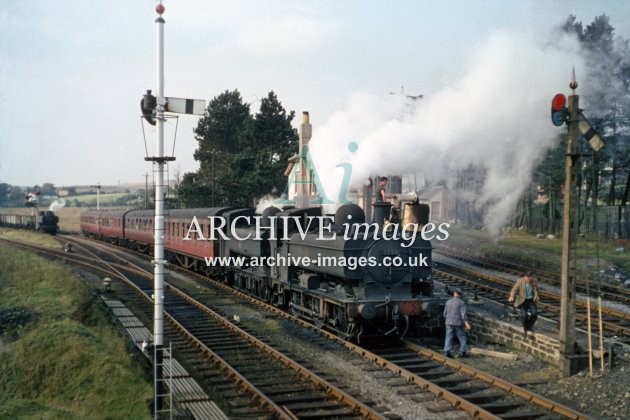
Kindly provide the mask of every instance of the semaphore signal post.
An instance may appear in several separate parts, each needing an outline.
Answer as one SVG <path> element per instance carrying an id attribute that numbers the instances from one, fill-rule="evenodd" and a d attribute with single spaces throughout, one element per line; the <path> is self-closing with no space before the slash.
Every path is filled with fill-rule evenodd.
<path id="1" fill-rule="evenodd" d="M 153 294 L 154 306 L 153 346 L 154 355 L 153 359 L 154 369 L 154 417 L 159 419 L 159 414 L 163 409 L 163 397 L 165 391 L 163 373 L 164 345 L 164 275 L 166 262 L 164 254 L 164 185 L 165 165 L 168 161 L 175 161 L 175 156 L 164 156 L 164 132 L 165 112 L 201 115 L 205 114 L 205 101 L 201 100 L 178 98 L 169 98 L 164 96 L 164 27 L 165 21 L 162 16 L 166 10 L 161 2 L 154 8 L 158 15 L 155 21 L 157 25 L 157 79 L 156 98 L 148 90 L 141 100 L 141 108 L 143 116 L 150 124 L 156 126 L 156 143 L 155 156 L 145 157 L 145 161 L 152 161 L 157 167 L 155 174 L 154 248 L 154 290 Z"/>
<path id="2" fill-rule="evenodd" d="M 575 318 L 577 265 L 576 256 L 576 243 L 579 232 L 579 225 L 577 216 L 579 185 L 579 163 L 581 155 L 578 149 L 579 132 L 583 134 L 594 151 L 599 151 L 604 145 L 602 140 L 583 115 L 579 107 L 579 96 L 575 94 L 578 84 L 575 78 L 574 70 L 569 87 L 573 90 L 568 99 L 562 94 L 555 95 L 552 101 L 551 118 L 554 125 L 559 126 L 567 124 L 568 132 L 566 139 L 565 170 L 562 247 L 561 282 L 560 331 L 559 330 L 560 352 L 559 368 L 563 376 L 568 377 L 578 372 L 582 356 L 576 353 L 576 341 Z"/>

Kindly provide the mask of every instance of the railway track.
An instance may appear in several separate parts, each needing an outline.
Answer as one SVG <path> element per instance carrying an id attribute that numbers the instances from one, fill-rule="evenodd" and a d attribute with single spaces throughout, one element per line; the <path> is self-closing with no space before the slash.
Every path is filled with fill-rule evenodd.
<path id="1" fill-rule="evenodd" d="M 530 267 L 515 263 L 488 257 L 475 255 L 473 253 L 460 249 L 443 246 L 433 249 L 437 255 L 441 255 L 461 261 L 467 264 L 476 266 L 487 269 L 500 271 L 520 276 L 525 272 L 530 272 L 542 283 L 560 287 L 561 284 L 560 273 L 540 268 Z M 590 278 L 588 283 L 582 278 L 576 279 L 576 291 L 583 294 L 595 297 L 599 295 L 604 299 L 623 304 L 630 305 L 630 291 L 623 287 L 603 282 L 598 282 Z"/>
<path id="2" fill-rule="evenodd" d="M 241 407 L 232 415 L 245 416 L 257 415 L 256 410 L 265 409 L 267 415 L 274 415 L 280 418 L 350 418 L 385 419 L 380 413 L 311 370 L 286 355 L 287 349 L 279 349 L 246 331 L 186 293 L 170 282 L 165 293 L 165 317 L 172 329 L 194 349 L 204 355 L 191 370 L 198 371 L 205 368 L 208 361 L 223 372 L 223 378 L 218 380 L 237 385 L 250 396 L 241 399 L 255 401 L 259 407 L 245 408 Z M 126 260 L 119 265 L 117 253 L 106 250 L 100 245 L 91 245 L 95 250 L 94 255 L 106 261 L 122 273 L 139 298 L 145 301 L 145 306 L 135 299 L 134 306 L 144 306 L 145 311 L 151 312 L 152 273 Z M 181 341 L 176 344 L 180 351 L 185 350 L 186 346 Z M 86 248 L 85 244 L 75 242 L 75 248 Z"/>
<path id="3" fill-rule="evenodd" d="M 375 407 L 371 400 L 360 400 L 344 391 L 343 377 L 349 375 L 319 367 L 309 369 L 308 365 L 317 364 L 316 359 L 339 358 L 342 349 L 369 362 L 366 369 L 378 377 L 384 371 L 403 382 L 395 385 L 397 395 L 409 397 L 414 401 L 445 401 L 435 411 L 462 409 L 475 418 L 589 418 L 584 415 L 453 359 L 448 359 L 437 353 L 406 343 L 391 344 L 373 343 L 367 348 L 343 340 L 277 309 L 264 304 L 242 293 L 205 279 L 210 289 L 184 279 L 181 288 L 170 283 L 165 301 L 168 335 L 173 343 L 175 354 L 188 355 L 190 371 L 196 372 L 208 389 L 223 391 L 218 398 L 236 403 L 232 415 L 242 417 L 276 415 L 280 418 L 400 418 L 385 407 Z M 60 251 L 42 250 L 50 255 L 68 258 L 84 265 L 103 259 L 121 277 L 129 277 L 134 293 L 123 291 L 124 298 L 138 308 L 144 306 L 145 317 L 150 321 L 152 308 L 149 297 L 152 290 L 151 272 L 119 255 L 120 251 L 105 250 L 102 244 L 88 245 L 86 241 L 72 239 L 77 248 L 95 246 L 93 250 L 86 250 L 86 256 Z M 273 322 L 277 319 L 288 320 L 295 326 L 284 341 Z M 292 348 L 287 342 L 296 341 L 298 336 L 305 336 L 311 350 L 302 353 L 304 347 Z M 240 320 L 234 321 L 234 305 L 239 305 Z M 315 359 L 303 356 L 307 353 L 316 354 Z"/>
<path id="4" fill-rule="evenodd" d="M 465 267 L 443 260 L 436 259 L 437 264 L 434 273 L 438 279 L 448 285 L 462 287 L 470 294 L 478 295 L 507 306 L 506 300 L 514 283 L 514 280 L 510 280 L 485 270 L 481 270 L 469 265 Z M 603 317 L 602 324 L 606 338 L 616 337 L 619 342 L 630 345 L 630 313 L 622 309 L 610 306 L 602 305 L 601 309 Z M 538 305 L 542 315 L 558 323 L 561 295 L 554 290 L 539 288 L 540 301 Z M 576 326 L 586 329 L 589 321 L 587 304 L 589 304 L 584 297 L 577 297 L 576 302 Z M 590 316 L 590 323 L 594 330 L 598 329 L 598 320 L 596 316 Z M 591 310 L 594 314 L 595 309 L 591 306 Z"/>
<path id="5" fill-rule="evenodd" d="M 410 343 L 397 344 L 397 347 L 385 347 L 381 345 L 371 350 L 342 340 L 326 332 L 317 332 L 329 339 L 321 342 L 324 347 L 330 346 L 330 342 L 340 343 L 347 349 L 403 378 L 412 388 L 403 392 L 416 395 L 429 392 L 441 399 L 448 401 L 452 406 L 463 409 L 476 418 L 533 418 L 539 416 L 550 418 L 587 418 L 581 414 L 569 408 L 546 399 L 533 393 L 452 359 L 448 359 L 437 353 L 416 346 Z M 224 290 L 225 286 L 218 284 L 218 289 L 206 294 L 211 294 L 226 300 L 226 293 L 234 295 L 233 289 Z M 268 306 L 237 291 L 240 300 L 249 300 L 256 308 Z M 271 306 L 267 310 L 279 317 L 293 318 Z M 199 292 L 196 286 L 189 284 L 187 293 Z M 230 297 L 222 308 L 231 306 Z M 305 328 L 312 329 L 312 325 L 301 322 Z M 231 314 L 222 312 L 223 320 Z M 253 327 L 258 335 L 260 325 Z M 212 299 L 217 306 L 216 299 Z"/>
<path id="6" fill-rule="evenodd" d="M 370 358 L 378 364 L 396 371 L 407 381 L 424 388 L 430 389 L 437 386 L 441 389 L 433 391 L 457 406 L 463 407 L 475 417 L 486 418 L 493 416 L 504 419 L 563 418 L 587 418 L 570 408 L 540 396 L 533 392 L 463 363 L 407 341 L 381 341 L 366 347 L 371 353 Z"/>

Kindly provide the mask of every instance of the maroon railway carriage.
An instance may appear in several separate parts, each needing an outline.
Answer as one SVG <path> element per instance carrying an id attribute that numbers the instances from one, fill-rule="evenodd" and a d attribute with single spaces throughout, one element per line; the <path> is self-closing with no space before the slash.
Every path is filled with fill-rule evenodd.
<path id="1" fill-rule="evenodd" d="M 153 230 L 153 216 L 154 212 L 151 210 L 105 209 L 107 210 L 90 210 L 81 214 L 80 219 L 80 226 L 81 230 L 85 235 L 120 245 L 129 247 L 143 252 L 147 252 L 153 244 L 154 233 Z"/>
<path id="2" fill-rule="evenodd" d="M 223 208 L 205 208 L 166 210 L 164 218 L 164 239 L 165 255 L 169 261 L 199 271 L 206 271 L 205 257 L 212 258 L 219 255 L 219 245 L 217 240 L 211 240 L 211 221 L 208 217 L 223 217 L 224 213 L 234 209 L 232 206 Z M 146 253 L 152 253 L 154 242 L 154 210 L 91 210 L 81 214 L 81 229 L 84 234 L 128 247 Z M 191 224 L 195 216 L 201 231 L 201 236 L 197 231 L 195 225 L 191 230 Z M 221 230 L 227 234 L 228 225 Z M 191 240 L 183 240 L 188 236 Z M 205 240 L 199 240 L 202 235 Z M 219 235 L 215 234 L 216 239 Z"/>
<path id="3" fill-rule="evenodd" d="M 154 234 L 153 231 L 153 210 L 146 210 L 106 209 L 108 210 L 90 210 L 80 215 L 80 223 L 81 231 L 86 235 L 110 242 L 140 250 L 144 252 L 148 251 L 153 243 Z"/>
<path id="4" fill-rule="evenodd" d="M 219 256 L 219 234 L 215 232 L 215 240 L 211 240 L 211 220 L 207 217 L 223 217 L 224 213 L 234 208 L 227 207 L 225 208 L 198 208 L 190 209 L 168 210 L 165 217 L 165 244 L 166 256 L 170 262 L 199 271 L 206 271 L 205 258 Z M 201 240 L 195 225 L 191 227 L 192 219 L 196 218 L 200 229 L 205 240 Z M 226 234 L 229 225 L 222 229 Z M 185 240 L 186 236 L 190 240 Z"/>
<path id="5" fill-rule="evenodd" d="M 126 213 L 124 217 L 125 232 L 124 233 L 125 243 L 124 245 L 141 252 L 151 253 L 154 242 L 154 210 L 134 210 Z"/>
<path id="6" fill-rule="evenodd" d="M 101 210 L 90 210 L 80 215 L 80 227 L 82 232 L 86 235 L 106 240 L 113 243 L 122 243 L 125 237 L 124 232 L 124 215 L 130 210 L 122 210 L 118 209 L 105 211 Z"/>
<path id="7" fill-rule="evenodd" d="M 81 231 L 84 235 L 89 236 L 97 237 L 101 235 L 100 226 L 100 211 L 89 210 L 80 214 L 80 227 Z"/>

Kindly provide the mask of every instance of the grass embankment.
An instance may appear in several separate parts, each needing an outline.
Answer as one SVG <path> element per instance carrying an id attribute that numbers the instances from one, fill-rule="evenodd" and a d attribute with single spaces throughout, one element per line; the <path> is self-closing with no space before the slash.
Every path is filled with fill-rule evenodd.
<path id="1" fill-rule="evenodd" d="M 95 303 L 95 298 L 88 286 L 66 268 L 29 253 L 11 248 L 0 244 L 0 288 L 2 295 L 0 302 L 0 401 L 0 418 L 35 418 L 46 419 L 69 418 L 150 418 L 149 407 L 152 391 L 150 382 L 146 381 L 141 367 L 131 359 L 124 338 Z"/>
<path id="2" fill-rule="evenodd" d="M 534 235 L 519 231 L 504 232 L 498 237 L 493 237 L 486 231 L 465 229 L 452 225 L 448 230 L 449 238 L 442 243 L 449 246 L 465 247 L 480 254 L 521 264 L 548 270 L 560 270 L 562 251 L 562 238 L 546 239 L 539 239 Z M 612 266 L 626 272 L 630 272 L 630 260 L 628 256 L 629 248 L 622 252 L 615 250 L 620 246 L 614 242 L 600 241 L 599 245 L 595 240 L 586 241 L 580 238 L 577 243 L 576 257 L 578 261 L 578 268 L 584 270 L 584 273 L 592 273 L 598 265 L 598 258 L 600 268 L 605 269 Z"/>

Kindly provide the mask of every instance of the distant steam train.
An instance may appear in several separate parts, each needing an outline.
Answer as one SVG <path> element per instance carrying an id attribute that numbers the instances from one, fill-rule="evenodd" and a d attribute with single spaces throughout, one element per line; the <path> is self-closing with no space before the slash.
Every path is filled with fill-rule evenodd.
<path id="1" fill-rule="evenodd" d="M 55 236 L 59 229 L 58 226 L 59 219 L 53 211 L 47 210 L 45 211 L 39 211 L 37 215 L 9 214 L 11 213 L 4 214 L 0 214 L 0 227 L 7 227 L 27 229 L 41 231 Z"/>
<path id="2" fill-rule="evenodd" d="M 416 203 L 405 203 L 402 220 L 418 223 L 386 223 L 382 217 L 374 223 L 365 223 L 365 214 L 359 206 L 352 204 L 341 206 L 334 215 L 324 216 L 320 207 L 283 210 L 273 207 L 268 208 L 259 216 L 250 208 L 203 208 L 166 211 L 164 238 L 165 258 L 170 262 L 220 279 L 236 288 L 330 329 L 347 338 L 357 339 L 369 335 L 396 334 L 403 335 L 438 316 L 441 302 L 433 298 L 431 243 L 423 238 L 417 229 L 428 222 L 428 206 Z M 154 212 L 150 210 L 91 210 L 81 215 L 81 230 L 85 235 L 151 254 L 154 241 Z M 415 226 L 415 230 L 402 231 L 405 226 Z"/>

